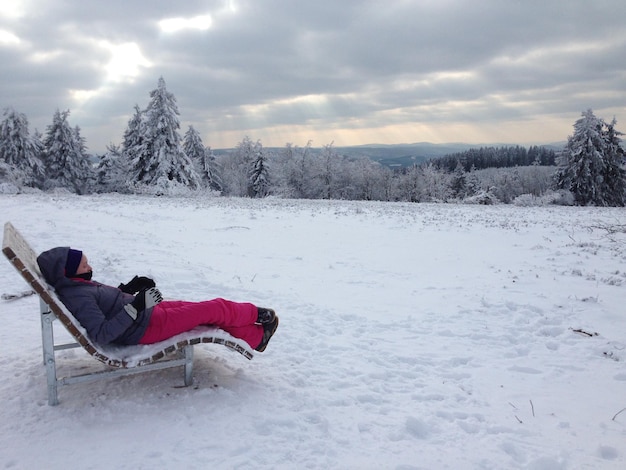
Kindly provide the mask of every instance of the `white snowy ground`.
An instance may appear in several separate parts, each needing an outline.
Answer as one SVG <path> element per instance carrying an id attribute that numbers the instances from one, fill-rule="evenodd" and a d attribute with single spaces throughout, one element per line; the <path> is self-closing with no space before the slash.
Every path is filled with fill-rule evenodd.
<path id="1" fill-rule="evenodd" d="M 61 388 L 58 407 L 48 407 L 38 321 L 38 299 L 32 296 L 12 301 L 0 300 L 0 468 L 171 469 L 179 468 L 448 469 L 622 469 L 626 467 L 626 253 L 623 235 L 613 240 L 591 225 L 624 223 L 625 209 L 547 207 L 535 208 L 348 202 L 51 195 L 0 195 L 0 222 L 12 221 L 37 252 L 64 244 L 86 251 L 98 279 L 115 285 L 139 273 L 153 276 L 166 297 L 197 300 L 219 296 L 276 308 L 282 323 L 266 352 L 249 361 L 219 345 L 196 346 L 195 386 L 181 389 L 182 371 L 175 369 Z M 97 369 L 101 366 L 80 349 L 60 352 L 62 371 Z M 0 263 L 0 293 L 16 293 L 28 288 L 7 260 Z"/>

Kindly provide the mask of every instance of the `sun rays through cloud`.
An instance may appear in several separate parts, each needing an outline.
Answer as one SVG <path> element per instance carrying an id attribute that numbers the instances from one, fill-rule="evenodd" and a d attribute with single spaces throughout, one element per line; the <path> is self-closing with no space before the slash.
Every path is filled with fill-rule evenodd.
<path id="1" fill-rule="evenodd" d="M 105 41 L 101 44 L 111 53 L 111 58 L 105 67 L 108 81 L 115 82 L 128 81 L 137 77 L 140 73 L 142 68 L 147 68 L 153 65 L 143 54 L 138 44 L 132 42 L 120 44 L 113 44 Z"/>

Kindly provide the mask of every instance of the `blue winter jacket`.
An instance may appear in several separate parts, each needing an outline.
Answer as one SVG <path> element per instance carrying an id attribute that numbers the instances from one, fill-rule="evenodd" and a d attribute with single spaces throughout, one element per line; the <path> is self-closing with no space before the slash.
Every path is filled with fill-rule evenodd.
<path id="1" fill-rule="evenodd" d="M 69 247 L 57 247 L 40 254 L 36 260 L 45 279 L 55 290 L 60 299 L 86 330 L 92 341 L 101 345 L 112 343 L 127 345 L 132 344 L 138 344 L 146 329 L 152 312 L 152 308 L 139 312 L 135 322 L 123 308 L 134 300 L 134 296 L 123 292 L 118 288 L 91 281 L 75 278 L 70 279 L 65 276 L 65 266 Z"/>

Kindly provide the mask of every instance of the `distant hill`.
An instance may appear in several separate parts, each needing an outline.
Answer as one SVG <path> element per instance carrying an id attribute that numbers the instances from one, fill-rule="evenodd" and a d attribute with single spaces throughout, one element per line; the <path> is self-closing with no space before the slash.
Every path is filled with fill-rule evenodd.
<path id="1" fill-rule="evenodd" d="M 473 148 L 478 148 L 482 145 L 476 145 L 457 143 L 436 144 L 425 142 L 410 144 L 397 144 L 393 145 L 375 144 L 345 147 L 336 147 L 337 152 L 350 158 L 367 157 L 386 166 L 393 167 L 405 167 L 419 164 L 432 158 L 444 156 L 452 153 L 461 152 Z"/>
<path id="2" fill-rule="evenodd" d="M 337 152 L 349 158 L 367 157 L 381 164 L 392 168 L 407 167 L 417 164 L 418 165 L 430 159 L 467 151 L 473 148 L 490 147 L 505 147 L 514 146 L 517 144 L 502 144 L 498 143 L 486 144 L 448 143 L 436 144 L 425 142 L 420 143 L 388 145 L 380 144 L 374 144 L 336 148 Z M 556 151 L 562 149 L 565 143 L 555 143 L 542 146 Z"/>
<path id="3" fill-rule="evenodd" d="M 425 142 L 407 144 L 371 144 L 354 146 L 334 147 L 337 153 L 348 158 L 359 158 L 366 157 L 383 165 L 394 168 L 407 167 L 424 162 L 432 158 L 442 157 L 447 155 L 466 151 L 473 148 L 513 146 L 517 144 L 503 144 L 499 143 L 483 144 L 449 143 L 436 144 Z M 556 150 L 562 149 L 565 144 L 564 142 L 545 145 L 540 145 Z M 213 151 L 217 155 L 230 153 L 234 149 L 218 149 Z M 321 148 L 311 148 L 314 153 L 320 153 Z M 279 151 L 283 148 L 265 148 L 271 151 Z"/>

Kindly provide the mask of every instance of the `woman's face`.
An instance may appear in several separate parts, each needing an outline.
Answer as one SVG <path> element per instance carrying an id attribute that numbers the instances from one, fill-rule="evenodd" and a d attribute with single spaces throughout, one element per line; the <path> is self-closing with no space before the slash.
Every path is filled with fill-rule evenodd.
<path id="1" fill-rule="evenodd" d="M 92 269 L 88 262 L 88 260 L 84 253 L 77 269 L 76 274 L 80 275 L 81 274 L 85 274 L 92 271 Z"/>

